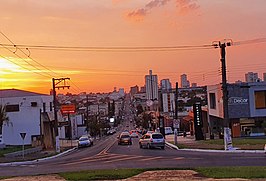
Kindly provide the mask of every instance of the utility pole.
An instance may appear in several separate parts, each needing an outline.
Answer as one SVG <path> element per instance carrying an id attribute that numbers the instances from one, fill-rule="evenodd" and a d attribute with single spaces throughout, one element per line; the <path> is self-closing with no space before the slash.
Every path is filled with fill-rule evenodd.
<path id="1" fill-rule="evenodd" d="M 88 125 L 89 121 L 89 108 L 88 95 L 86 95 L 86 119 L 85 126 L 86 124 L 87 133 L 89 133 L 89 129 L 88 131 L 89 127 Z"/>
<path id="2" fill-rule="evenodd" d="M 221 58 L 220 61 L 221 61 L 222 77 L 222 86 L 223 98 L 222 96 L 223 101 L 223 105 L 224 123 L 223 121 L 224 129 L 224 146 L 225 150 L 233 149 L 232 148 L 232 144 L 231 131 L 229 127 L 229 122 L 230 122 L 229 118 L 228 107 L 228 94 L 227 85 L 226 66 L 226 58 L 225 60 L 226 54 L 226 46 L 231 46 L 232 44 L 232 40 L 229 41 L 225 40 L 224 41 L 226 42 L 221 43 L 219 40 L 218 44 L 214 44 L 215 47 L 218 47 L 219 45 Z"/>
<path id="3" fill-rule="evenodd" d="M 177 143 L 177 130 L 179 126 L 180 128 L 180 123 L 178 119 L 178 82 L 176 82 L 175 98 L 175 122 L 174 127 L 175 125 L 174 130 L 174 142 L 176 146 Z"/>
<path id="4" fill-rule="evenodd" d="M 58 130 L 58 125 L 57 108 L 56 91 L 55 92 L 56 87 L 58 89 L 63 88 L 61 89 L 68 88 L 68 90 L 70 86 L 66 84 L 66 80 L 70 80 L 70 78 L 63 78 L 55 79 L 57 78 L 52 78 L 53 95 L 54 111 L 54 126 L 55 140 L 55 142 L 53 138 L 53 143 L 55 146 L 56 152 L 60 153 L 60 146 Z"/>

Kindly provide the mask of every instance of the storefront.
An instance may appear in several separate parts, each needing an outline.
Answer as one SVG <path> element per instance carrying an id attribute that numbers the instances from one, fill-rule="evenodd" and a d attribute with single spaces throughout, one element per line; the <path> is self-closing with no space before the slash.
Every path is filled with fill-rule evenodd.
<path id="1" fill-rule="evenodd" d="M 254 83 L 228 84 L 228 111 L 230 122 L 230 127 L 232 131 L 232 137 L 255 136 L 260 136 L 265 135 L 266 121 L 266 82 L 257 82 Z M 209 119 L 212 129 L 218 131 L 223 128 L 223 109 L 222 92 L 221 85 L 217 85 L 213 86 L 207 86 L 208 99 Z"/>

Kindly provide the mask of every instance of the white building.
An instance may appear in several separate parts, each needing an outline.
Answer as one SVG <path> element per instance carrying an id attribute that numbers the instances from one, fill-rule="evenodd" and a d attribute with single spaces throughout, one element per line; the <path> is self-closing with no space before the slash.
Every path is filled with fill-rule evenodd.
<path id="1" fill-rule="evenodd" d="M 172 86 L 170 80 L 168 79 L 162 79 L 161 82 L 161 88 L 162 92 L 170 92 L 172 90 Z"/>
<path id="2" fill-rule="evenodd" d="M 258 73 L 250 72 L 249 72 L 245 74 L 245 81 L 248 82 L 257 82 L 259 80 L 258 75 Z"/>
<path id="3" fill-rule="evenodd" d="M 145 80 L 146 94 L 146 98 L 149 100 L 158 100 L 158 79 L 157 75 L 152 75 L 152 70 L 149 70 L 149 75 L 145 75 Z"/>
<path id="4" fill-rule="evenodd" d="M 190 83 L 187 79 L 187 75 L 186 74 L 182 74 L 181 77 L 181 88 L 189 88 L 190 87 Z"/>
<path id="5" fill-rule="evenodd" d="M 162 100 L 163 108 L 163 112 L 168 113 L 170 113 L 171 116 L 174 116 L 175 106 L 175 97 L 174 93 L 162 93 Z"/>
<path id="6" fill-rule="evenodd" d="M 7 145 L 22 145 L 22 139 L 19 133 L 27 133 L 24 140 L 24 144 L 31 144 L 33 139 L 34 139 L 41 134 L 40 124 L 41 120 L 41 112 L 45 111 L 48 112 L 52 112 L 53 100 L 53 96 L 26 91 L 14 89 L 9 89 L 5 90 L 0 90 L 0 94 L 1 104 L 6 106 L 6 110 L 9 121 L 8 123 L 4 123 L 3 128 L 3 138 L 2 142 Z"/>

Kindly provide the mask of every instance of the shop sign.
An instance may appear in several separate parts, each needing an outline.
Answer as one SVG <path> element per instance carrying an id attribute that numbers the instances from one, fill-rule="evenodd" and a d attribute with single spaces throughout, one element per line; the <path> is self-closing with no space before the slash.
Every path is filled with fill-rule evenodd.
<path id="1" fill-rule="evenodd" d="M 237 105 L 244 104 L 248 104 L 248 99 L 247 98 L 239 97 L 230 97 L 228 100 L 229 105 Z"/>

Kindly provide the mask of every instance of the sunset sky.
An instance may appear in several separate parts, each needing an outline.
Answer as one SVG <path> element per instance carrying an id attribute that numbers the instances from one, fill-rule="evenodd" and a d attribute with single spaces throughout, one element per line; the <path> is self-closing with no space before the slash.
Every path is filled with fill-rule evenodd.
<path id="1" fill-rule="evenodd" d="M 67 77 L 71 79 L 69 92 L 78 93 L 82 91 L 91 92 L 107 92 L 112 91 L 114 87 L 123 88 L 128 91 L 130 87 L 135 85 L 144 86 L 144 77 L 151 68 L 158 76 L 159 80 L 169 78 L 173 85 L 180 80 L 180 75 L 184 73 L 188 75 L 189 81 L 204 85 L 221 83 L 220 70 L 220 49 L 208 49 L 164 51 L 75 51 L 39 49 L 27 47 L 16 48 L 6 45 L 23 45 L 36 46 L 40 45 L 72 47 L 160 47 L 191 45 L 210 45 L 215 41 L 221 41 L 225 39 L 233 40 L 233 46 L 227 48 L 228 82 L 234 82 L 240 80 L 244 81 L 244 74 L 249 71 L 257 72 L 262 79 L 262 73 L 266 72 L 266 0 L 260 0 L 1 0 L 0 9 L 0 89 L 15 88 L 48 94 L 52 86 L 51 78 Z M 257 41 L 245 41 L 257 39 Z"/>

